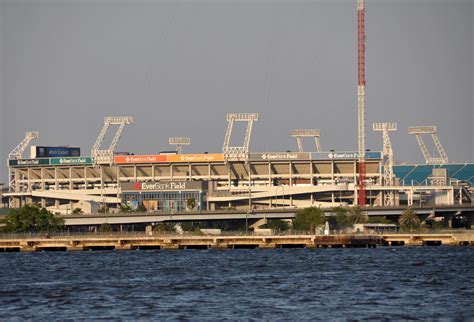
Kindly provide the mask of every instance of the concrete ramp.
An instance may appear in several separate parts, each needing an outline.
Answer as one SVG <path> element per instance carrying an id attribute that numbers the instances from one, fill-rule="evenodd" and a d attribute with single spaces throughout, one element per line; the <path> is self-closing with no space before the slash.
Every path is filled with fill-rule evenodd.
<path id="1" fill-rule="evenodd" d="M 308 193 L 329 192 L 334 192 L 341 191 L 341 185 L 335 185 L 313 186 L 309 185 L 307 186 L 274 186 L 263 189 L 252 189 L 251 194 L 252 199 L 255 200 L 265 198 L 275 198 L 275 200 L 283 196 L 287 198 L 292 195 L 304 194 Z M 248 192 L 243 191 L 241 194 L 228 196 L 210 196 L 208 201 L 215 202 L 219 201 L 223 202 L 228 201 L 233 201 L 244 200 L 249 198 Z"/>
<path id="2" fill-rule="evenodd" d="M 113 197 L 92 195 L 84 193 L 74 193 L 70 191 L 64 192 L 53 190 L 47 191 L 32 191 L 31 195 L 34 197 L 49 198 L 69 200 L 86 201 L 92 201 L 100 203 L 120 203 L 121 201 L 118 197 Z"/>
<path id="3" fill-rule="evenodd" d="M 263 218 L 259 220 L 253 224 L 249 226 L 249 228 L 254 229 L 254 230 L 259 228 L 264 225 L 266 225 L 268 221 L 267 220 L 266 218 Z"/>

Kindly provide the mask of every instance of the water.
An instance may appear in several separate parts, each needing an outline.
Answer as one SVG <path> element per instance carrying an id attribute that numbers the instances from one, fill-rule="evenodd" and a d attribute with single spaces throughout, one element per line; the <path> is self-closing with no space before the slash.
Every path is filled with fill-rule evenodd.
<path id="1" fill-rule="evenodd" d="M 58 319 L 201 319 L 317 319 L 321 320 L 346 318 L 355 319 L 442 319 L 446 318 L 473 319 L 472 303 L 474 299 L 474 247 L 428 247 L 416 248 L 402 247 L 369 249 L 305 249 L 202 251 L 196 250 L 176 251 L 45 252 L 0 254 L 0 316 L 2 320 L 19 319 L 47 320 Z"/>

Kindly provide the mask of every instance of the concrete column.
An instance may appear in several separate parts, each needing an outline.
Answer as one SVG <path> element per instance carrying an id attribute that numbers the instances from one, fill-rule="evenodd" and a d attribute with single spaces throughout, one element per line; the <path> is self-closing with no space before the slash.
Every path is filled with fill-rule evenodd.
<path id="1" fill-rule="evenodd" d="M 289 186 L 291 187 L 293 184 L 293 172 L 292 161 L 289 161 Z"/>
<path id="2" fill-rule="evenodd" d="M 58 169 L 56 168 L 54 168 L 54 178 L 55 186 L 55 190 L 58 190 Z"/>
<path id="3" fill-rule="evenodd" d="M 117 193 L 116 197 L 119 198 L 120 198 L 120 191 L 121 193 L 120 184 L 120 173 L 119 166 L 116 166 L 116 181 L 117 189 Z M 152 166 L 152 169 L 154 169 L 154 166 Z"/>
<path id="4" fill-rule="evenodd" d="M 45 172 L 43 166 L 40 171 L 41 177 L 41 190 L 45 190 L 45 183 L 44 178 Z"/>
<path id="5" fill-rule="evenodd" d="M 28 168 L 27 173 L 27 188 L 28 186 L 27 190 L 29 191 L 32 191 L 31 176 L 31 168 Z"/>
<path id="6" fill-rule="evenodd" d="M 353 166 L 354 178 L 354 182 L 357 186 L 358 182 L 358 178 L 357 165 L 357 161 L 353 161 Z M 357 199 L 358 201 L 358 198 Z"/>
<path id="7" fill-rule="evenodd" d="M 87 167 L 84 167 L 84 189 L 87 189 L 88 187 L 87 172 Z"/>
<path id="8" fill-rule="evenodd" d="M 334 183 L 334 161 L 331 161 L 331 179 Z"/>
<path id="9" fill-rule="evenodd" d="M 69 167 L 69 189 L 72 190 L 73 188 L 72 173 L 72 167 Z"/>
<path id="10" fill-rule="evenodd" d="M 272 186 L 272 175 L 271 162 L 268 162 L 268 182 L 269 186 Z"/>

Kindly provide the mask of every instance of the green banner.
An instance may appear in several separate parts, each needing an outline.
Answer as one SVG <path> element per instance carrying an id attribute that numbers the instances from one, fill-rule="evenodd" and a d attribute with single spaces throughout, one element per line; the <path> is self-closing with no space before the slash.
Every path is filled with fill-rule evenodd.
<path id="1" fill-rule="evenodd" d="M 56 158 L 47 158 L 27 159 L 9 160 L 9 165 L 13 167 L 28 166 L 52 165 L 92 165 L 92 157 L 58 157 Z"/>
<path id="2" fill-rule="evenodd" d="M 44 165 L 49 165 L 50 163 L 50 159 L 48 158 L 44 158 L 46 159 L 21 159 L 15 160 L 17 159 L 11 160 L 9 160 L 9 165 L 12 166 L 25 166 Z"/>
<path id="3" fill-rule="evenodd" d="M 50 160 L 50 164 L 53 165 L 88 165 L 92 164 L 92 158 L 90 157 L 61 157 L 59 158 L 51 158 Z"/>

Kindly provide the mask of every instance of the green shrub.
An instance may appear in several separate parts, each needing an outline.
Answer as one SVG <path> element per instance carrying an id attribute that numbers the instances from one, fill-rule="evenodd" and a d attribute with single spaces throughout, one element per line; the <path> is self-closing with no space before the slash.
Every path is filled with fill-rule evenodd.
<path id="1" fill-rule="evenodd" d="M 64 220 L 61 218 L 56 216 L 44 208 L 40 208 L 33 205 L 25 205 L 24 207 L 17 209 L 11 209 L 3 222 L 5 224 L 4 231 L 17 233 L 24 232 L 51 232 L 60 230 L 64 225 Z"/>
<path id="2" fill-rule="evenodd" d="M 293 221 L 293 228 L 296 230 L 307 231 L 314 232 L 316 228 L 317 228 L 325 224 L 325 219 L 324 212 L 319 208 L 314 207 L 311 207 L 298 211 Z"/>
<path id="3" fill-rule="evenodd" d="M 335 207 L 332 211 L 335 215 L 335 222 L 336 228 L 342 230 L 352 226 L 351 219 L 346 208 L 340 207 Z"/>
<path id="4" fill-rule="evenodd" d="M 279 231 L 287 231 L 290 227 L 289 223 L 286 221 L 279 219 L 269 219 L 267 222 L 267 227 L 274 230 Z"/>
<path id="5" fill-rule="evenodd" d="M 106 233 L 112 232 L 112 226 L 110 224 L 106 223 L 102 224 L 101 224 L 99 228 L 99 232 Z"/>

